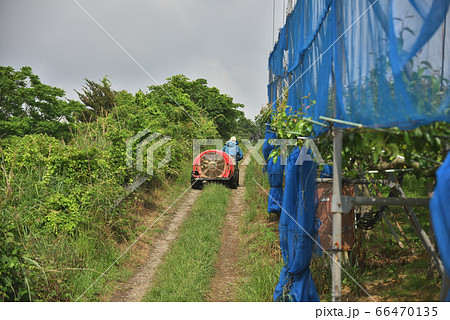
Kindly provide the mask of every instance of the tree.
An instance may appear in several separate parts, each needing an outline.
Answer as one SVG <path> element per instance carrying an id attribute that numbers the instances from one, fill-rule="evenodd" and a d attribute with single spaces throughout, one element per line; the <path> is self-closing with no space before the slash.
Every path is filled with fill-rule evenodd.
<path id="1" fill-rule="evenodd" d="M 242 104 L 234 103 L 233 98 L 221 93 L 216 87 L 207 87 L 207 80 L 200 78 L 194 81 L 190 81 L 185 75 L 177 75 L 167 79 L 168 84 L 181 89 L 195 105 L 199 106 L 206 115 L 216 124 L 219 135 L 224 138 L 233 135 L 238 135 L 237 119 L 245 114 L 240 110 L 237 110 L 244 107 Z M 157 85 L 148 88 L 153 91 L 158 89 Z"/>
<path id="2" fill-rule="evenodd" d="M 83 94 L 75 90 L 79 97 L 81 101 L 87 108 L 82 114 L 82 120 L 87 122 L 91 122 L 95 120 L 98 116 L 104 116 L 114 108 L 115 104 L 115 92 L 111 88 L 111 82 L 106 76 L 98 83 L 97 83 L 86 78 L 84 80 L 86 81 L 86 85 L 82 87 Z"/>
<path id="3" fill-rule="evenodd" d="M 243 139 L 248 139 L 254 141 L 255 141 L 264 137 L 264 130 L 261 130 L 261 127 L 259 126 L 253 121 L 247 118 L 246 118 L 243 114 L 238 117 L 236 124 L 236 130 L 238 139 L 242 140 Z"/>
<path id="4" fill-rule="evenodd" d="M 65 138 L 69 136 L 69 125 L 74 122 L 74 114 L 85 109 L 83 105 L 78 102 L 71 100 L 63 100 L 66 92 L 62 89 L 43 84 L 37 75 L 33 74 L 31 66 L 22 67 L 18 72 L 9 66 L 0 66 L 0 138 L 5 136 L 14 135 L 21 136 L 33 133 L 43 133 L 60 138 Z"/>

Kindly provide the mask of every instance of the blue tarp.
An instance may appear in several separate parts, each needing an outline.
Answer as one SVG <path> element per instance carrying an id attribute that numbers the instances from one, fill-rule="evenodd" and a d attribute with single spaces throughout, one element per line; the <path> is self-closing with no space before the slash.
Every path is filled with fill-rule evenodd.
<path id="1" fill-rule="evenodd" d="M 450 193 L 450 154 L 448 154 L 443 165 L 436 171 L 436 184 L 433 196 L 430 202 L 430 209 L 433 225 L 440 254 L 443 263 L 447 274 L 450 275 L 450 206 L 448 200 Z M 450 290 L 449 292 L 446 301 L 450 301 Z"/>
<path id="2" fill-rule="evenodd" d="M 314 284 L 309 266 L 312 255 L 315 242 L 316 224 L 315 212 L 316 207 L 315 200 L 315 182 L 317 167 L 313 161 L 304 161 L 302 165 L 295 165 L 300 151 L 297 147 L 291 154 L 287 160 L 285 176 L 285 189 L 290 191 L 283 194 L 283 209 L 281 213 L 279 225 L 280 242 L 283 258 L 285 264 L 281 271 L 279 282 L 274 293 L 274 301 L 320 301 L 316 288 Z"/>

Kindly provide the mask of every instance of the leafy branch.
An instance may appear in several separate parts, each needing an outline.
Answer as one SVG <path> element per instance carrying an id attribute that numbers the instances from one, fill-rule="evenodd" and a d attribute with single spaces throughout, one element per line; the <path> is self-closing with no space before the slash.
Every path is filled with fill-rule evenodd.
<path id="1" fill-rule="evenodd" d="M 423 176 L 427 177 L 432 176 L 443 161 L 448 151 L 448 144 L 450 137 L 450 128 L 446 122 L 437 122 L 432 124 L 415 128 L 411 130 L 401 130 L 396 127 L 385 129 L 359 128 L 350 128 L 344 129 L 343 142 L 343 166 L 344 174 L 350 177 L 358 176 L 359 172 L 376 169 L 383 170 L 394 168 L 413 168 L 415 175 L 419 177 Z M 295 146 L 301 148 L 304 142 L 300 137 L 306 137 L 314 139 L 323 158 L 330 161 L 332 157 L 332 138 L 328 135 L 314 136 L 312 124 L 302 111 L 294 112 L 284 101 L 277 106 L 270 126 L 276 133 L 278 139 L 297 139 Z M 270 155 L 276 161 L 281 153 L 281 148 L 275 148 Z M 309 96 L 302 98 L 305 102 L 303 105 L 314 103 Z M 289 152 L 295 147 L 291 146 Z"/>

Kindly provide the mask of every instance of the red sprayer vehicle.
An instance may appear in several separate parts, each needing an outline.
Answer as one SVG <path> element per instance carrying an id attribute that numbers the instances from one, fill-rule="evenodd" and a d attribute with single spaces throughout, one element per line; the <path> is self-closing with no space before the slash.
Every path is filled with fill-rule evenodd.
<path id="1" fill-rule="evenodd" d="M 193 166 L 193 170 L 191 174 L 191 184 L 193 189 L 203 189 L 203 183 L 210 181 L 223 183 L 233 189 L 237 188 L 239 180 L 239 172 L 236 160 L 228 154 L 220 150 L 208 150 L 201 153 L 194 159 Z"/>

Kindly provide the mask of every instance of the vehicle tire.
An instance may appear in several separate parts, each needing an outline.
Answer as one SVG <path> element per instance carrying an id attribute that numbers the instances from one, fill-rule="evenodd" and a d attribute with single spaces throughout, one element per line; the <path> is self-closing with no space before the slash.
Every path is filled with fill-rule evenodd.
<path id="1" fill-rule="evenodd" d="M 239 173 L 235 172 L 231 180 L 229 180 L 229 187 L 232 189 L 237 189 L 238 185 L 238 174 Z"/>
<path id="2" fill-rule="evenodd" d="M 202 190 L 203 188 L 203 182 L 201 181 L 195 181 L 195 179 L 192 175 L 191 177 L 191 181 L 192 189 L 198 190 Z"/>
<path id="3" fill-rule="evenodd" d="M 203 182 L 201 181 L 197 181 L 192 185 L 192 189 L 199 190 L 203 190 Z"/>

